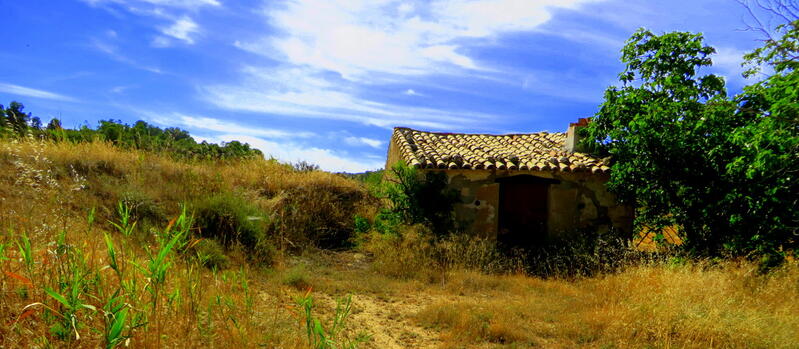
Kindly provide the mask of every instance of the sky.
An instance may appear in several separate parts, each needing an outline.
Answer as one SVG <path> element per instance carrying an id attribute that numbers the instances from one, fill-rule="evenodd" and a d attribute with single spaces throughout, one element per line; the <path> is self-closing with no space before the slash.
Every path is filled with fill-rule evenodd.
<path id="1" fill-rule="evenodd" d="M 658 33 L 678 30 L 704 33 L 706 43 L 717 48 L 712 71 L 725 77 L 732 94 L 748 83 L 741 75 L 741 55 L 761 45 L 758 34 L 745 30 L 746 11 L 736 0 L 607 0 L 435 0 L 421 1 L 359 0 L 0 0 L 4 20 L 0 35 L 0 105 L 16 100 L 45 122 L 58 117 L 65 127 L 96 126 L 99 120 L 112 119 L 132 123 L 140 119 L 161 127 L 179 127 L 187 130 L 198 140 L 216 142 L 243 141 L 284 162 L 308 161 L 330 171 L 359 172 L 383 167 L 393 126 L 401 126 L 430 131 L 482 133 L 564 132 L 570 122 L 596 113 L 606 87 L 618 84 L 620 49 L 637 28 L 644 27 Z"/>

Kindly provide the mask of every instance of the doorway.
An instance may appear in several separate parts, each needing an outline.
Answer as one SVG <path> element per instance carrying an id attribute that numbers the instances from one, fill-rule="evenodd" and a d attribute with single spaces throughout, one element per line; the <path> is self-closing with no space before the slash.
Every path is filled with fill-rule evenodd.
<path id="1" fill-rule="evenodd" d="M 548 200 L 549 185 L 558 181 L 529 175 L 520 175 L 497 180 L 500 184 L 499 203 L 498 242 L 505 247 L 524 247 L 540 245 L 546 242 L 547 238 Z"/>

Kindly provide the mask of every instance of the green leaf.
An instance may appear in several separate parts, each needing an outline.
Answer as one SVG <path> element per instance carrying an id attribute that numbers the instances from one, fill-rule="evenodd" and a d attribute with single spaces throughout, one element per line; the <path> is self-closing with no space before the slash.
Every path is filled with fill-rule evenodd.
<path id="1" fill-rule="evenodd" d="M 51 297 L 61 303 L 66 307 L 72 311 L 72 307 L 65 297 L 56 292 L 49 288 L 45 288 L 45 292 Z"/>

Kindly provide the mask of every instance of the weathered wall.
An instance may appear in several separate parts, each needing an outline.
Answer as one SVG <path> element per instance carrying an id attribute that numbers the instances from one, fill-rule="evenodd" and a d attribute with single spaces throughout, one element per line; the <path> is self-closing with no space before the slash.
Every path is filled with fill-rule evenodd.
<path id="1" fill-rule="evenodd" d="M 529 175 L 561 181 L 549 186 L 548 201 L 548 229 L 550 236 L 583 228 L 595 228 L 599 230 L 607 230 L 611 225 L 626 231 L 632 231 L 632 212 L 629 208 L 617 205 L 614 196 L 606 191 L 604 184 L 609 176 L 579 172 L 519 171 L 491 170 L 447 170 L 427 169 L 423 171 L 442 171 L 447 174 L 450 186 L 460 192 L 462 202 L 456 205 L 454 210 L 456 221 L 463 230 L 487 237 L 496 237 L 498 224 L 498 214 L 500 185 L 496 179 L 519 175 Z"/>
<path id="2" fill-rule="evenodd" d="M 386 159 L 387 159 L 385 168 L 388 172 L 393 165 L 400 161 L 401 161 L 401 156 L 399 150 L 395 144 L 395 141 L 393 140 L 389 142 L 389 146 Z"/>

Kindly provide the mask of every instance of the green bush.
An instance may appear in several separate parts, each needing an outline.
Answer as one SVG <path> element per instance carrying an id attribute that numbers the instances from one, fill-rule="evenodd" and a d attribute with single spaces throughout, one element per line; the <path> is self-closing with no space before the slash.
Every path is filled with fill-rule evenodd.
<path id="1" fill-rule="evenodd" d="M 135 191 L 126 191 L 121 196 L 120 201 L 130 209 L 131 219 L 135 221 L 145 222 L 151 225 L 161 225 L 167 221 L 167 215 L 162 207 L 154 200 L 143 192 L 133 190 Z"/>
<path id="2" fill-rule="evenodd" d="M 381 194 L 391 202 L 390 212 L 397 214 L 408 224 L 424 224 L 430 227 L 435 234 L 443 236 L 449 233 L 454 228 L 453 207 L 460 199 L 459 193 L 455 190 L 448 187 L 447 176 L 442 172 L 426 172 L 423 176 L 414 168 L 399 162 L 392 167 L 392 175 L 381 185 Z M 386 211 L 382 218 L 390 225 L 398 217 L 391 217 Z"/>
<path id="3" fill-rule="evenodd" d="M 220 245 L 217 241 L 208 239 L 202 239 L 191 248 L 191 252 L 196 256 L 202 265 L 211 269 L 223 269 L 227 268 L 230 262 L 229 259 L 225 253 L 224 247 Z"/>
<path id="4" fill-rule="evenodd" d="M 240 244 L 249 251 L 252 258 L 267 263 L 271 263 L 275 255 L 275 249 L 273 243 L 267 235 L 268 217 L 256 206 L 242 197 L 232 193 L 226 192 L 211 196 L 194 204 L 196 225 L 199 229 L 202 237 L 214 239 L 226 247 L 236 244 Z"/>

